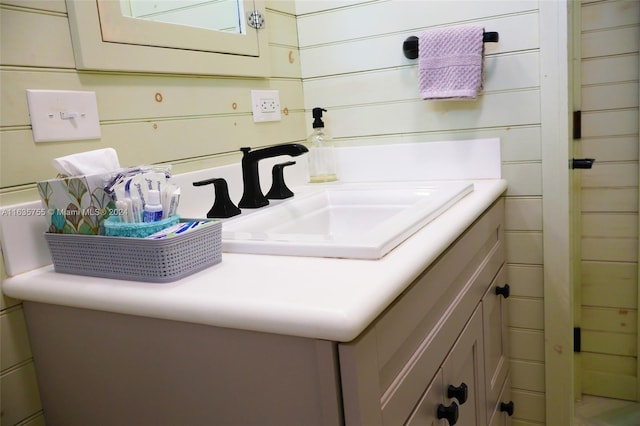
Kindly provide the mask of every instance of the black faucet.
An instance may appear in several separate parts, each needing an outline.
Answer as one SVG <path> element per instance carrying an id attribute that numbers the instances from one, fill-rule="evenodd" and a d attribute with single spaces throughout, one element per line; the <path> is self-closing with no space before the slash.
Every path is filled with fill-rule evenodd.
<path id="1" fill-rule="evenodd" d="M 228 218 L 237 215 L 241 213 L 240 209 L 234 205 L 229 196 L 228 185 L 224 179 L 220 178 L 214 178 L 201 181 L 193 182 L 193 186 L 202 186 L 212 184 L 214 185 L 215 199 L 213 205 L 207 214 L 207 218 Z"/>
<path id="2" fill-rule="evenodd" d="M 295 157 L 309 151 L 304 145 L 292 143 L 294 144 L 283 144 L 255 150 L 253 151 L 248 147 L 241 148 L 243 155 L 242 161 L 243 191 L 243 195 L 238 205 L 241 208 L 258 208 L 269 204 L 268 200 L 264 195 L 261 189 L 258 171 L 258 162 L 263 159 L 284 155 Z"/>

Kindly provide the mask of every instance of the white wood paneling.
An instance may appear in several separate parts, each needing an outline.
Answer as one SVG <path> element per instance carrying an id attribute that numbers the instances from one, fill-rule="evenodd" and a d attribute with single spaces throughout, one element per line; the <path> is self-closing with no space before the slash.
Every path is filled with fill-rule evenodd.
<path id="1" fill-rule="evenodd" d="M 545 417 L 546 406 L 544 393 L 525 391 L 514 389 L 512 392 L 512 399 L 516 408 L 517 406 L 517 418 L 525 419 L 531 422 L 530 424 L 545 424 Z M 512 424 L 516 424 L 516 420 L 512 420 Z M 514 411 L 514 416 L 516 415 Z"/>
<path id="2" fill-rule="evenodd" d="M 506 200 L 505 207 L 505 230 L 533 230 L 542 231 L 542 199 L 535 197 L 510 197 Z"/>
<path id="3" fill-rule="evenodd" d="M 582 195 L 582 211 L 601 212 L 609 211 L 612 212 L 638 212 L 638 191 L 636 187 L 620 188 L 604 187 L 602 188 L 583 188 Z"/>
<path id="4" fill-rule="evenodd" d="M 585 237 L 595 237 L 630 238 L 637 235 L 638 227 L 637 214 L 629 213 L 584 213 L 582 216 L 582 235 Z"/>
<path id="5" fill-rule="evenodd" d="M 638 296 L 638 288 L 636 284 L 638 273 L 637 263 L 631 262 L 627 263 L 596 261 L 583 261 L 581 266 L 582 294 L 582 304 L 586 306 L 596 306 L 626 309 L 635 309 Z"/>
<path id="6" fill-rule="evenodd" d="M 328 78 L 318 78 L 305 81 L 305 99 L 310 99 L 318 104 L 327 106 L 340 105 L 367 104 L 385 102 L 393 102 L 418 99 L 419 95 L 418 90 L 418 67 L 413 65 L 409 67 L 394 68 L 372 71 L 364 73 L 339 75 Z M 526 53 L 487 58 L 486 64 L 487 70 L 485 92 L 490 92 L 511 89 L 525 89 L 539 86 L 539 71 L 536 53 L 528 52 Z M 307 101 L 306 105 L 307 109 L 314 107 Z M 353 95 L 358 92 L 358 96 Z"/>
<path id="7" fill-rule="evenodd" d="M 67 90 L 88 90 L 96 92 L 101 123 L 156 119 L 188 119 L 192 118 L 237 115 L 251 116 L 251 105 L 250 90 L 255 89 L 268 89 L 279 90 L 282 108 L 287 108 L 291 111 L 303 109 L 302 85 L 299 80 L 278 79 L 270 80 L 236 79 L 209 77 L 194 78 L 179 76 L 156 75 L 145 77 L 142 85 L 139 76 L 128 74 L 111 74 L 95 73 L 81 74 L 66 71 L 9 69 L 0 71 L 5 99 L 13 106 L 9 109 L 3 109 L 0 126 L 24 126 L 30 124 L 26 95 L 26 89 L 46 89 L 55 90 L 63 87 Z M 159 103 L 156 94 L 162 95 Z"/>
<path id="8" fill-rule="evenodd" d="M 637 25 L 640 14 L 640 5 L 637 1 L 620 0 L 616 1 L 602 1 L 584 5 L 581 10 L 582 20 L 582 31 L 584 32 L 628 25 Z"/>
<path id="9" fill-rule="evenodd" d="M 631 376 L 625 375 L 603 373 L 602 371 L 596 371 L 586 370 L 584 374 L 584 381 L 583 386 L 585 394 L 625 400 L 637 400 L 637 379 Z"/>
<path id="10" fill-rule="evenodd" d="M 637 333 L 637 314 L 636 310 L 596 307 L 590 307 L 584 306 L 581 318 L 581 326 L 584 331 L 599 331 L 626 334 L 633 334 Z"/>
<path id="11" fill-rule="evenodd" d="M 509 297 L 509 321 L 510 326 L 520 328 L 540 330 L 544 329 L 544 315 L 543 300 L 538 298 L 524 298 L 515 296 Z"/>
<path id="12" fill-rule="evenodd" d="M 604 85 L 585 86 L 582 91 L 582 108 L 587 111 L 592 110 L 619 109 L 628 108 L 637 108 L 639 100 L 638 93 L 638 82 L 622 82 L 617 84 L 613 83 Z"/>
<path id="13" fill-rule="evenodd" d="M 583 188 L 610 188 L 637 187 L 638 183 L 638 166 L 637 162 L 603 163 L 598 163 L 596 159 L 593 169 L 588 172 L 582 174 Z"/>
<path id="14" fill-rule="evenodd" d="M 582 350 L 586 352 L 590 352 L 613 355 L 632 356 L 636 356 L 636 339 L 635 334 L 621 333 L 616 333 L 599 331 L 583 330 L 582 335 Z"/>
<path id="15" fill-rule="evenodd" d="M 508 182 L 507 196 L 531 196 L 542 195 L 542 170 L 541 163 L 532 163 L 526 162 L 524 163 L 511 163 L 503 164 L 502 169 L 502 175 Z"/>
<path id="16" fill-rule="evenodd" d="M 618 110 L 596 111 L 583 111 L 582 120 L 582 130 L 584 135 L 588 137 L 615 136 L 618 135 L 630 135 L 637 134 L 638 130 L 638 120 L 637 109 L 622 109 Z"/>
<path id="17" fill-rule="evenodd" d="M 601 56 L 609 56 L 636 52 L 636 44 L 639 37 L 640 39 L 640 29 L 637 27 L 624 27 L 622 28 L 616 28 L 605 31 L 596 31 L 584 34 L 582 38 L 582 43 L 581 50 L 583 59 Z"/>
<path id="18" fill-rule="evenodd" d="M 582 240 L 582 257 L 583 261 L 599 261 L 622 262 L 637 262 L 638 256 L 638 241 L 637 237 L 621 238 L 590 238 L 584 237 Z"/>
<path id="19" fill-rule="evenodd" d="M 623 55 L 608 57 L 601 57 L 585 60 L 581 62 L 581 76 L 583 85 L 610 83 L 614 82 L 633 81 L 637 80 L 638 70 L 638 54 Z"/>
<path id="20" fill-rule="evenodd" d="M 37 383 L 36 372 L 33 363 L 27 363 L 1 373 L 0 378 L 0 391 L 2 395 L 1 405 L 2 417 L 2 424 L 15 425 L 40 411 L 41 407 L 40 398 Z"/>
<path id="21" fill-rule="evenodd" d="M 371 3 L 363 3 L 350 7 L 338 9 L 331 8 L 331 2 L 315 2 L 327 4 L 323 12 L 300 17 L 300 48 L 318 45 L 341 42 L 347 39 L 372 37 L 414 29 L 417 31 L 422 28 L 458 23 L 466 21 L 482 21 L 495 16 L 516 14 L 537 11 L 537 4 L 533 1 L 505 2 L 501 1 L 458 1 L 455 7 L 449 7 L 450 3 L 444 0 L 426 2 L 386 1 Z M 384 19 L 362 19 L 366 16 L 377 17 L 384 17 Z M 493 27 L 486 25 L 487 31 L 499 31 Z M 313 3 L 306 0 L 301 4 Z"/>
<path id="22" fill-rule="evenodd" d="M 31 353 L 23 310 L 19 307 L 0 312 L 0 329 L 2 329 L 0 351 L 0 371 L 4 371 L 18 364 L 31 357 Z"/>
<path id="23" fill-rule="evenodd" d="M 402 55 L 402 45 L 407 36 L 419 34 L 415 29 L 404 33 L 392 33 L 388 35 L 365 38 L 346 39 L 340 43 L 324 44 L 312 47 L 301 46 L 302 73 L 305 78 L 309 78 L 389 68 L 416 64 L 415 60 L 409 60 Z M 511 35 L 499 43 L 486 43 L 485 48 L 485 54 L 489 57 L 501 53 L 525 51 L 538 48 L 537 15 L 532 13 L 503 18 L 497 18 L 481 22 L 488 30 Z M 423 2 L 404 2 L 408 13 L 412 13 L 407 5 L 419 5 Z M 530 28 L 532 31 L 520 31 L 521 28 Z M 487 73 L 491 73 L 491 68 L 487 67 Z"/>
<path id="24" fill-rule="evenodd" d="M 636 361 L 634 357 L 615 356 L 602 354 L 584 353 L 582 362 L 584 367 L 588 370 L 596 370 L 599 366 L 606 365 L 608 369 L 606 371 L 607 373 L 628 375 L 634 375 L 636 370 Z"/>
<path id="25" fill-rule="evenodd" d="M 509 279 L 509 284 L 511 288 L 511 294 L 515 296 L 535 298 L 543 299 L 543 267 L 540 265 L 534 265 L 510 264 L 507 268 Z"/>
<path id="26" fill-rule="evenodd" d="M 504 92 L 488 94 L 479 98 L 477 103 L 460 105 L 454 102 L 428 103 L 421 101 L 415 101 L 369 105 L 362 105 L 356 108 L 335 108 L 326 114 L 325 124 L 334 137 L 352 137 L 364 135 L 375 135 L 406 132 L 409 128 L 412 132 L 443 131 L 474 127 L 498 127 L 512 125 L 528 125 L 539 121 L 539 97 L 536 91 L 526 90 L 524 91 Z M 518 108 L 509 107 L 513 105 L 521 105 Z M 323 103 L 313 103 L 318 106 Z"/>
<path id="27" fill-rule="evenodd" d="M 615 161 L 629 161 L 638 160 L 638 149 L 637 136 L 633 135 L 627 135 L 623 136 L 615 136 L 600 138 L 586 138 L 581 141 L 582 148 L 582 152 L 585 157 L 596 158 L 599 163 Z"/>
<path id="28" fill-rule="evenodd" d="M 542 247 L 543 243 L 542 232 L 522 232 L 506 231 L 505 238 L 507 250 L 507 262 L 517 264 L 530 264 L 537 265 L 543 263 L 543 252 Z"/>
<path id="29" fill-rule="evenodd" d="M 511 383 L 513 388 L 524 389 L 528 389 L 532 391 L 543 393 L 545 389 L 544 363 L 527 361 L 511 361 Z"/>
<path id="30" fill-rule="evenodd" d="M 9 65 L 39 67 L 51 67 L 71 69 L 75 68 L 75 62 L 72 49 L 70 32 L 66 16 L 46 13 L 40 11 L 36 13 L 28 12 L 18 9 L 5 8 L 0 5 L 1 10 L 0 17 L 0 50 L 2 54 L 1 61 L 2 65 Z M 29 33 L 24 32 L 25 28 L 29 28 Z M 46 2 L 39 2 L 44 7 Z"/>

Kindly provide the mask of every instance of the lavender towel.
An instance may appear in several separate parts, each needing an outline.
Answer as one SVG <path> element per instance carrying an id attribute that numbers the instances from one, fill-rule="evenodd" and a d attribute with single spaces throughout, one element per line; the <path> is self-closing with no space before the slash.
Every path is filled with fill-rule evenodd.
<path id="1" fill-rule="evenodd" d="M 483 87 L 483 66 L 484 44 L 483 40 L 484 28 L 477 26 L 458 26 L 446 28 L 427 30 L 422 33 L 419 38 L 419 88 L 421 97 L 426 100 L 437 99 L 475 99 Z"/>

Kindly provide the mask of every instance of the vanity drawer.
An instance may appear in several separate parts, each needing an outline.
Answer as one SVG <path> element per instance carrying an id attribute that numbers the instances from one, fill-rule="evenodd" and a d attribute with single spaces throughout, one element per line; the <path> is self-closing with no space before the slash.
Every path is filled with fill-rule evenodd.
<path id="1" fill-rule="evenodd" d="M 346 424 L 351 425 L 399 425 L 406 420 L 424 393 L 425 385 L 429 383 L 479 303 L 504 261 L 504 248 L 502 230 L 504 203 L 499 199 L 453 244 L 360 336 L 353 342 L 339 345 Z"/>

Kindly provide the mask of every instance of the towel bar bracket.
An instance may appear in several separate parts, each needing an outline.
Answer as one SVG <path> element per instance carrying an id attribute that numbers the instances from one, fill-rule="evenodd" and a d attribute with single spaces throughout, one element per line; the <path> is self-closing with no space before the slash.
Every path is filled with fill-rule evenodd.
<path id="1" fill-rule="evenodd" d="M 410 36 L 403 42 L 403 51 L 406 58 L 410 59 L 414 59 L 418 58 L 419 46 L 419 38 L 416 36 Z M 499 32 L 484 32 L 483 37 L 483 42 L 499 42 Z"/>

